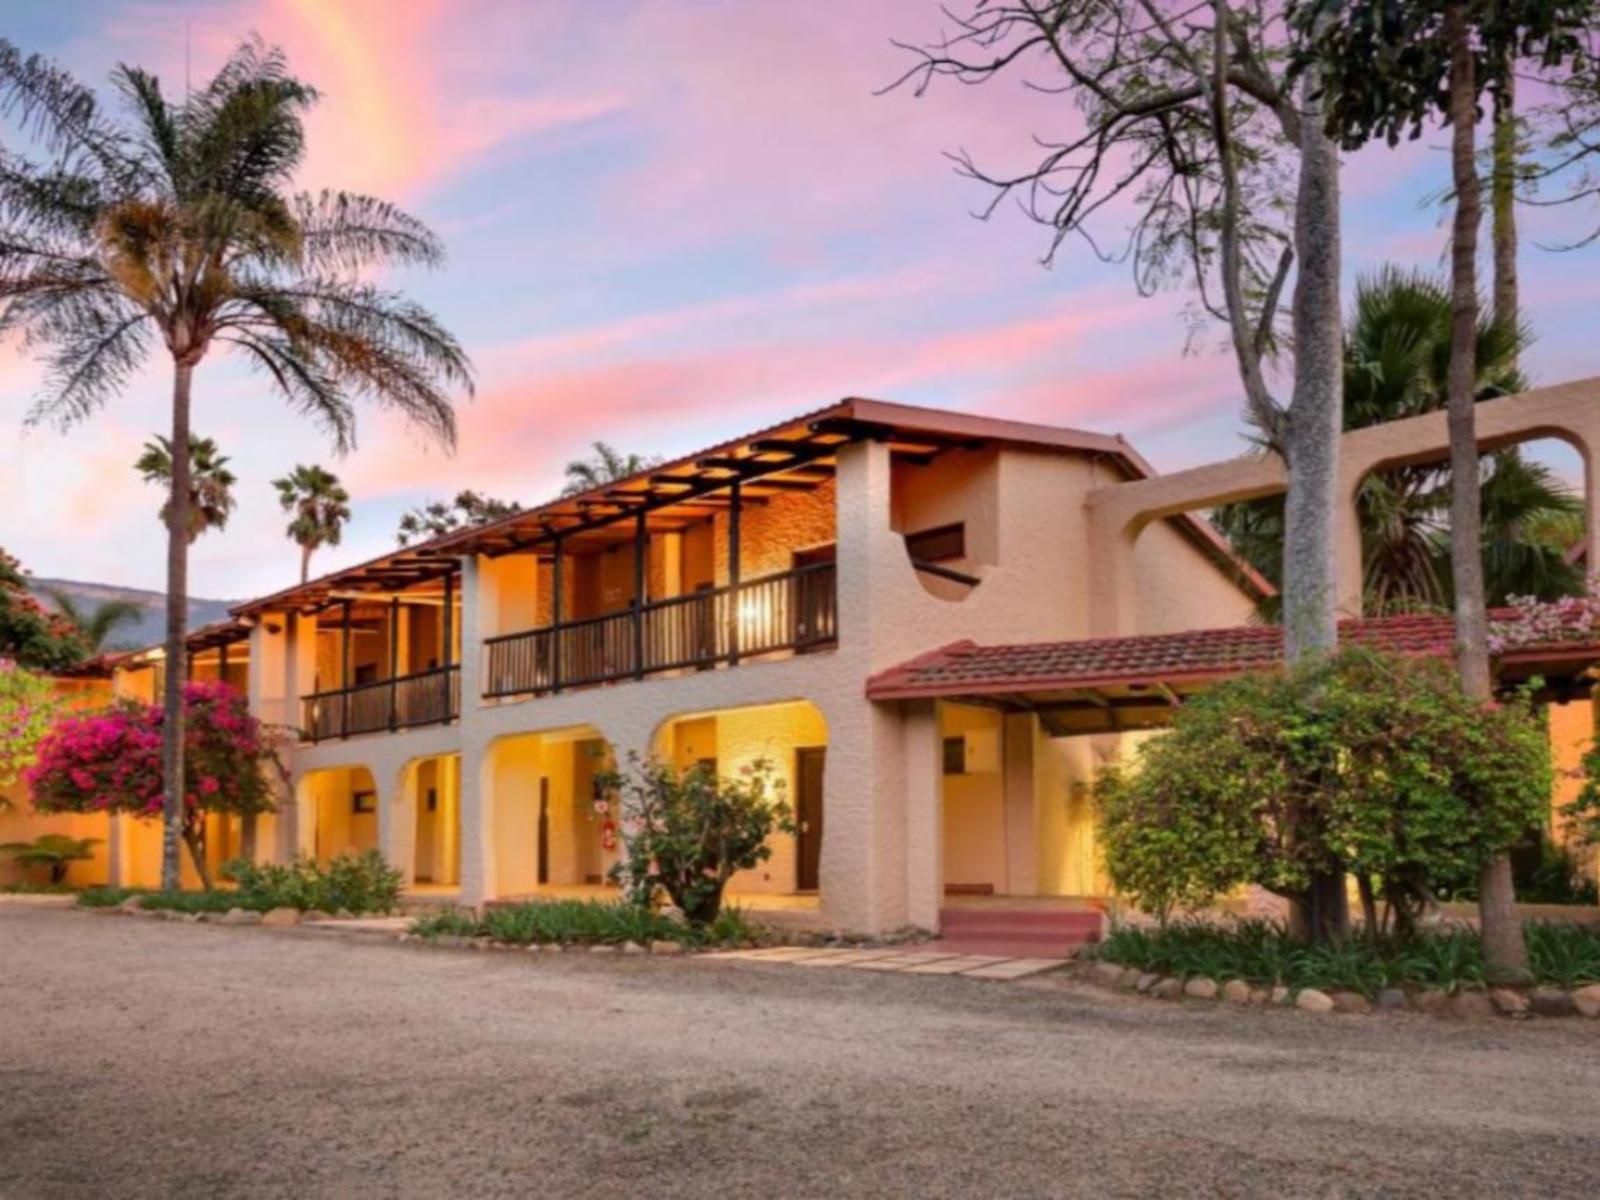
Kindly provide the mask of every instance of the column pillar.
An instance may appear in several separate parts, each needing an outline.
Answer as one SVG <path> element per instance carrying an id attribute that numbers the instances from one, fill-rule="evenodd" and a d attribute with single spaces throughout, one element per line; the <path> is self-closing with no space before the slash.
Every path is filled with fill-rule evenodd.
<path id="1" fill-rule="evenodd" d="M 1006 890 L 1009 894 L 1025 896 L 1038 894 L 1038 820 L 1035 797 L 1034 774 L 1035 716 L 1030 713 L 1008 713 L 1003 716 L 1002 743 L 1003 791 L 1007 874 Z"/>
<path id="2" fill-rule="evenodd" d="M 937 701 L 911 701 L 903 703 L 903 728 L 905 768 L 907 923 L 918 928 L 938 931 L 943 900 L 943 873 L 942 760 Z M 822 883 L 826 895 L 827 880 Z"/>
<path id="3" fill-rule="evenodd" d="M 460 559 L 461 616 L 460 715 L 460 756 L 457 779 L 459 889 L 462 903 L 475 908 L 499 894 L 494 869 L 493 817 L 495 802 L 492 772 L 492 750 L 477 725 L 484 688 L 482 638 L 497 628 L 499 600 L 496 575 L 475 555 Z"/>

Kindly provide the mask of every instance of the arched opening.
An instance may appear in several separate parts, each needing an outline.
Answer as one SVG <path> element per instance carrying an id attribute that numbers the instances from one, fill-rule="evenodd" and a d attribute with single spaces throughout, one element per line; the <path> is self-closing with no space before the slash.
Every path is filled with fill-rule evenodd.
<path id="1" fill-rule="evenodd" d="M 406 823 L 406 830 L 397 830 L 396 849 L 403 853 L 408 842 L 412 891 L 454 891 L 460 884 L 460 793 L 461 759 L 457 753 L 418 759 L 406 767 L 401 789 L 403 802 L 395 807 L 394 821 Z"/>
<path id="2" fill-rule="evenodd" d="M 612 816 L 596 812 L 597 779 L 612 767 L 612 749 L 595 727 L 583 725 L 500 738 L 489 747 L 483 768 L 487 794 L 492 797 L 491 816 L 494 898 L 604 895 L 613 891 L 607 877 L 617 858 L 618 832 Z"/>
<path id="3" fill-rule="evenodd" d="M 826 756 L 829 733 L 821 711 L 808 701 L 793 701 L 680 715 L 666 721 L 657 730 L 653 751 L 659 759 L 683 770 L 702 764 L 724 775 L 763 760 L 770 764 L 793 812 L 795 833 L 775 833 L 768 842 L 773 854 L 767 861 L 733 876 L 726 892 L 731 899 L 754 908 L 816 909 L 826 881 L 823 875 L 823 840 L 826 835 Z"/>
<path id="4" fill-rule="evenodd" d="M 303 776 L 299 785 L 299 853 L 323 865 L 342 854 L 357 854 L 379 849 L 379 795 L 373 773 L 363 765 L 314 770 Z"/>

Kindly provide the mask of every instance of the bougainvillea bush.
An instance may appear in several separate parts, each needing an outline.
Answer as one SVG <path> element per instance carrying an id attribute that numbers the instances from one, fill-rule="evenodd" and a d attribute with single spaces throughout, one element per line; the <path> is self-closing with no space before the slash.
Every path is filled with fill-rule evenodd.
<path id="1" fill-rule="evenodd" d="M 1403 937 L 1411 932 L 1422 907 L 1444 886 L 1475 877 L 1484 861 L 1511 846 L 1546 818 L 1553 776 L 1546 730 L 1524 697 L 1486 705 L 1462 695 L 1448 664 L 1352 650 L 1289 672 L 1253 675 L 1223 684 L 1180 708 L 1169 732 L 1144 744 L 1132 769 L 1108 772 L 1098 789 L 1107 868 L 1117 888 L 1152 913 L 1199 909 L 1239 885 L 1255 884 L 1305 905 L 1314 876 L 1354 875 L 1362 892 L 1370 934 L 1388 925 Z"/>
<path id="2" fill-rule="evenodd" d="M 58 720 L 39 745 L 37 762 L 24 773 L 36 808 L 43 812 L 104 812 L 160 820 L 163 808 L 161 753 L 163 715 L 160 707 L 124 701 L 98 713 L 66 716 Z M 186 807 L 182 833 L 201 878 L 209 889 L 212 881 L 205 860 L 204 823 L 208 812 L 243 816 L 269 811 L 273 806 L 268 770 L 277 759 L 270 735 L 248 711 L 244 697 L 222 683 L 188 683 L 183 690 L 185 722 Z"/>
<path id="3" fill-rule="evenodd" d="M 45 608 L 28 592 L 26 574 L 16 558 L 0 549 L 0 656 L 15 661 L 23 667 L 47 671 L 58 670 L 77 664 L 88 656 L 89 648 L 77 628 L 60 614 Z"/>

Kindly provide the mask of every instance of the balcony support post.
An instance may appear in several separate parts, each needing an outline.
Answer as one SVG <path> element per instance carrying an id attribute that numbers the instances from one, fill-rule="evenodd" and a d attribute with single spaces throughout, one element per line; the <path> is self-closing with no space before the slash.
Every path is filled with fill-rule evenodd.
<path id="1" fill-rule="evenodd" d="M 442 685 L 444 690 L 443 715 L 440 722 L 448 724 L 453 716 L 451 672 L 454 650 L 454 597 L 456 568 L 452 567 L 444 576 L 444 599 L 442 617 L 442 649 L 441 660 L 444 672 Z"/>
<path id="2" fill-rule="evenodd" d="M 553 558 L 551 612 L 551 684 L 553 692 L 561 692 L 562 662 L 562 632 L 561 627 L 563 616 L 563 568 L 562 539 L 559 534 L 552 538 Z"/>
<path id="3" fill-rule="evenodd" d="M 645 653 L 644 608 L 647 584 L 646 559 L 648 533 L 645 513 L 641 511 L 635 516 L 633 610 L 633 650 L 635 678 L 643 678 L 645 674 Z"/>
<path id="4" fill-rule="evenodd" d="M 740 660 L 739 644 L 740 636 L 742 479 L 736 476 L 731 483 L 728 534 L 728 577 L 729 587 L 726 637 L 729 663 L 736 666 Z"/>
<path id="5" fill-rule="evenodd" d="M 400 601 L 397 595 L 391 598 L 388 626 L 389 639 L 389 699 L 388 726 L 391 732 L 398 727 L 397 680 L 399 637 Z"/>
<path id="6" fill-rule="evenodd" d="M 350 721 L 350 681 L 352 668 L 351 659 L 351 627 L 352 603 L 348 598 L 342 602 L 341 695 L 342 712 L 340 735 L 342 739 L 348 738 Z"/>
<path id="7" fill-rule="evenodd" d="M 219 647 L 219 663 L 218 678 L 219 682 L 226 684 L 229 665 L 229 654 L 228 649 L 229 643 L 223 642 Z"/>

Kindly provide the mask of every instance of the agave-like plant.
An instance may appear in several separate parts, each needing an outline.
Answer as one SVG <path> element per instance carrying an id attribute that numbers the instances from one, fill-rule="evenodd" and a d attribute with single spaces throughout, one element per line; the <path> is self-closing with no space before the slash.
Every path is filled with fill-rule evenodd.
<path id="1" fill-rule="evenodd" d="M 342 192 L 302 193 L 293 184 L 305 150 L 304 117 L 318 93 L 290 72 L 283 53 L 254 38 L 240 46 L 210 80 L 171 100 L 157 77 L 136 66 L 120 65 L 110 77 L 122 111 L 113 115 L 90 90 L 58 66 L 0 39 L 0 109 L 41 157 L 32 160 L 11 146 L 0 151 L 0 333 L 15 333 L 49 368 L 28 420 L 70 427 L 88 418 L 117 394 L 154 347 L 172 363 L 164 759 L 166 785 L 163 886 L 177 888 L 183 810 L 182 703 L 190 491 L 190 419 L 195 371 L 216 350 L 242 353 L 292 407 L 324 425 L 342 450 L 353 442 L 355 399 L 368 399 L 397 410 L 448 446 L 455 441 L 452 391 L 471 388 L 471 364 L 459 343 L 425 307 L 369 281 L 371 270 L 390 264 L 435 266 L 444 258 L 441 242 L 421 221 L 376 198 Z"/>

